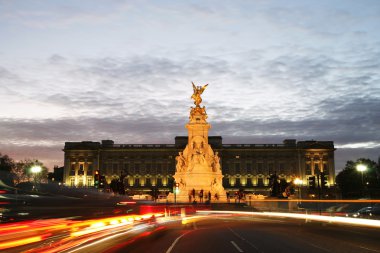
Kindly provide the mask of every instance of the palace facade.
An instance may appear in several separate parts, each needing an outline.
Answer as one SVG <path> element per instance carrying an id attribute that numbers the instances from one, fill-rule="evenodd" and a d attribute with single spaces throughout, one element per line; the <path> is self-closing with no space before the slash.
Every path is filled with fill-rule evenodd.
<path id="1" fill-rule="evenodd" d="M 176 165 L 175 157 L 184 149 L 188 141 L 188 136 L 176 136 L 174 144 L 116 144 L 111 140 L 104 140 L 100 142 L 87 141 L 77 142 L 66 142 L 64 149 L 64 182 L 67 186 L 78 187 L 93 187 L 96 170 L 104 177 L 109 184 L 113 178 L 118 178 L 123 175 L 125 187 L 134 190 L 150 191 L 153 187 L 162 191 L 168 191 L 172 189 Z M 269 178 L 274 173 L 289 182 L 296 178 L 302 179 L 304 186 L 307 186 L 308 178 L 320 172 L 324 172 L 328 177 L 328 185 L 332 186 L 335 182 L 334 153 L 335 149 L 332 141 L 297 141 L 293 139 L 284 140 L 282 144 L 222 144 L 222 136 L 210 136 L 208 141 L 213 150 L 219 154 L 223 177 L 223 186 L 228 191 L 234 191 L 242 188 L 247 191 L 255 191 L 268 188 Z"/>

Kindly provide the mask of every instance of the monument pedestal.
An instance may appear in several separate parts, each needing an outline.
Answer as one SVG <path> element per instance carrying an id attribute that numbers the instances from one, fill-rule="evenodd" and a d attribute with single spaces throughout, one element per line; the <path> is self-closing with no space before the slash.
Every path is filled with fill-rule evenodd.
<path id="1" fill-rule="evenodd" d="M 226 193 L 220 182 L 222 181 L 222 175 L 215 175 L 215 173 L 205 172 L 196 172 L 187 174 L 179 173 L 174 176 L 176 182 L 183 182 L 179 184 L 179 190 L 176 194 L 176 203 L 187 203 L 195 201 L 199 204 L 201 202 L 199 193 L 203 190 L 203 202 L 206 202 L 210 193 L 212 203 L 219 202 L 227 203 L 227 198 Z M 168 201 L 174 202 L 174 193 L 170 193 L 168 197 Z M 195 193 L 195 200 L 193 194 L 193 190 Z"/>

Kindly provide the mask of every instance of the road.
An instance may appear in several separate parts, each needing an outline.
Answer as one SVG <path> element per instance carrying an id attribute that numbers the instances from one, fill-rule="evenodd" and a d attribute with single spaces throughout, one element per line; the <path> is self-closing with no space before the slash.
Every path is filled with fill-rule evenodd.
<path id="1" fill-rule="evenodd" d="M 261 218 L 234 216 L 218 216 L 189 220 L 187 224 L 182 224 L 178 222 L 156 228 L 156 231 L 147 233 L 137 238 L 127 238 L 107 243 L 107 249 L 97 249 L 108 253 L 115 252 L 162 252 L 166 253 L 207 252 L 229 252 L 233 253 L 248 252 L 307 252 L 311 253 L 324 252 L 360 253 L 373 252 L 380 252 L 380 234 L 378 229 L 321 223 L 277 218 Z"/>

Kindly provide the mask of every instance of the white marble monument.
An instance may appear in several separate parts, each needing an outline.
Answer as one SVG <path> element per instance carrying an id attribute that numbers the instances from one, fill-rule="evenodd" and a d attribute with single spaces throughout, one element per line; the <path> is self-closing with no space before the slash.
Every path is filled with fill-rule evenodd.
<path id="1" fill-rule="evenodd" d="M 206 121 L 207 117 L 205 107 L 199 107 L 202 100 L 201 95 L 207 86 L 196 86 L 193 84 L 194 93 L 191 98 L 194 99 L 195 107 L 191 107 L 189 121 L 186 127 L 188 130 L 188 143 L 183 152 L 180 152 L 176 158 L 176 171 L 174 176 L 175 182 L 179 184 L 178 192 L 169 194 L 169 201 L 174 201 L 174 197 L 178 203 L 191 202 L 195 201 L 200 202 L 206 202 L 211 195 L 211 202 L 227 202 L 226 193 L 222 185 L 222 179 L 223 177 L 220 164 L 220 158 L 217 152 L 214 152 L 208 142 L 208 131 L 212 126 Z M 201 197 L 203 191 L 203 200 Z"/>

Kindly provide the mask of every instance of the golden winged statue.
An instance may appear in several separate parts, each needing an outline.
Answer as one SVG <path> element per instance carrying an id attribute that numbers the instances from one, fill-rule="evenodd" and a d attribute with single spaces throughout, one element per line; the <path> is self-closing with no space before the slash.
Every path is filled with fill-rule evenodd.
<path id="1" fill-rule="evenodd" d="M 202 101 L 201 95 L 208 85 L 209 84 L 204 85 L 203 87 L 201 86 L 194 86 L 196 85 L 192 82 L 194 94 L 190 97 L 194 100 L 194 105 L 195 103 L 196 107 L 200 107 L 199 106 Z"/>

